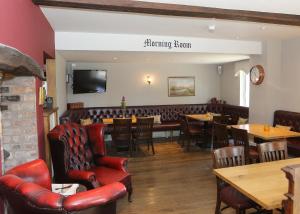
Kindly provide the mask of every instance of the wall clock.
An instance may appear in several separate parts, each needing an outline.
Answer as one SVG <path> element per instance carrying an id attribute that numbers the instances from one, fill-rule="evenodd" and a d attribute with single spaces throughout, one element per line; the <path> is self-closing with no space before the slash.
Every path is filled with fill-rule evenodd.
<path id="1" fill-rule="evenodd" d="M 265 74 L 264 69 L 261 65 L 255 65 L 257 66 L 253 66 L 250 71 L 250 81 L 255 85 L 259 85 L 263 82 Z"/>

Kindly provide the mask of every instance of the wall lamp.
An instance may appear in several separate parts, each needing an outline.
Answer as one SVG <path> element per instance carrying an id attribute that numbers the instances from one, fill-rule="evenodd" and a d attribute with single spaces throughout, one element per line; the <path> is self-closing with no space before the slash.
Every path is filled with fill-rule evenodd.
<path id="1" fill-rule="evenodd" d="M 150 86 L 152 82 L 152 79 L 148 74 L 146 77 L 146 81 Z"/>

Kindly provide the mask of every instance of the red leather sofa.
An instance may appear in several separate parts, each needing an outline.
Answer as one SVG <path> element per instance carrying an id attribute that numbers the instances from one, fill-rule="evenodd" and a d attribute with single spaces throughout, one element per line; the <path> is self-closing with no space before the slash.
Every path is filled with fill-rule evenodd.
<path id="1" fill-rule="evenodd" d="M 281 125 L 288 126 L 292 127 L 292 131 L 300 132 L 300 113 L 296 112 L 286 111 L 282 110 L 278 110 L 274 112 L 274 118 L 273 125 Z M 289 155 L 300 157 L 300 138 L 289 138 L 287 143 L 288 151 Z"/>
<path id="2" fill-rule="evenodd" d="M 127 158 L 111 157 L 106 156 L 106 150 L 104 140 L 104 125 L 98 123 L 87 126 L 81 126 L 75 123 L 67 123 L 62 125 L 58 125 L 48 133 L 48 138 L 50 143 L 50 147 L 53 165 L 55 182 L 60 183 L 79 183 L 85 185 L 89 190 L 100 186 L 104 186 L 115 182 L 119 182 L 125 185 L 128 193 L 128 199 L 131 200 L 132 189 L 131 176 L 127 171 Z"/>
<path id="3" fill-rule="evenodd" d="M 4 176 L 0 177 L 0 193 L 1 197 L 8 205 L 8 213 L 19 214 L 67 214 L 84 213 L 91 210 L 96 211 L 100 214 L 116 214 L 116 200 L 122 197 L 127 193 L 124 185 L 117 182 L 92 190 L 79 193 L 66 197 L 60 194 L 55 193 L 51 191 L 51 178 L 47 166 L 43 160 L 36 160 L 31 162 L 18 166 L 8 171 Z"/>
<path id="4" fill-rule="evenodd" d="M 185 114 L 202 114 L 208 112 L 221 113 L 229 115 L 237 122 L 239 117 L 248 118 L 249 116 L 249 108 L 245 107 L 231 105 L 225 104 L 183 104 L 179 105 L 160 105 L 138 106 L 128 106 L 126 109 L 125 116 L 130 117 L 133 115 L 140 117 L 155 115 L 161 115 L 161 124 L 154 124 L 154 131 L 165 131 L 180 130 L 180 115 Z M 80 119 L 91 118 L 94 123 L 99 123 L 104 118 L 117 118 L 123 116 L 123 110 L 119 107 L 96 107 L 92 108 L 86 108 L 67 110 L 60 118 L 61 123 L 69 122 L 80 123 Z M 111 127 L 106 127 L 106 133 L 111 133 Z"/>

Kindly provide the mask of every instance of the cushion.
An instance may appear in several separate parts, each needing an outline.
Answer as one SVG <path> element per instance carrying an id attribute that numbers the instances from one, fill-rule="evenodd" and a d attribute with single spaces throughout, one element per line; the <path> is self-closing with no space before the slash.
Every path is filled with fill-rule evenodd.
<path id="1" fill-rule="evenodd" d="M 153 115 L 155 116 L 150 116 L 154 118 L 154 123 L 157 124 L 161 124 L 161 115 Z"/>
<path id="2" fill-rule="evenodd" d="M 291 126 L 287 126 L 279 125 L 278 124 L 274 127 L 283 129 L 287 130 L 291 130 L 292 127 Z"/>
<path id="3" fill-rule="evenodd" d="M 101 185 L 105 185 L 110 184 L 116 182 L 120 182 L 124 184 L 125 186 L 130 180 L 130 174 L 120 170 L 118 170 L 111 168 L 100 166 L 101 167 L 96 167 L 91 169 L 90 171 L 93 171 L 96 175 L 96 177 L 98 181 Z"/>
<path id="4" fill-rule="evenodd" d="M 238 208 L 241 209 L 247 209 L 253 207 L 253 202 L 241 193 L 232 187 L 231 186 L 227 186 L 223 188 L 222 189 L 220 192 L 221 201 L 222 201 L 228 205 L 229 206 L 236 209 Z"/>
<path id="5" fill-rule="evenodd" d="M 221 114 L 219 113 L 208 112 L 206 113 L 210 116 L 221 116 Z"/>
<path id="6" fill-rule="evenodd" d="M 247 124 L 248 122 L 248 118 L 245 118 L 239 117 L 238 122 L 237 124 L 240 125 Z"/>
<path id="7" fill-rule="evenodd" d="M 80 119 L 80 124 L 83 126 L 85 126 L 93 124 L 93 121 L 89 118 L 85 119 Z"/>

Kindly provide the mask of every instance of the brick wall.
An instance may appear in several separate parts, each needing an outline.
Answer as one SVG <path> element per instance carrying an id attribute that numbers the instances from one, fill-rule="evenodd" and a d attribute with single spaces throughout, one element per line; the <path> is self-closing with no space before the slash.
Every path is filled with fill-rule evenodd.
<path id="1" fill-rule="evenodd" d="M 13 167 L 22 163 L 38 158 L 39 154 L 38 147 L 37 131 L 36 96 L 36 86 L 34 77 L 15 77 L 14 79 L 5 81 L 2 83 L 2 87 L 9 87 L 9 93 L 3 93 L 2 96 L 9 95 L 20 95 L 20 102 L 3 102 L 2 105 L 8 105 L 8 110 L 1 112 L 2 116 L 1 120 L 2 126 L 2 143 L 3 149 L 7 150 L 10 154 L 10 156 L 4 163 L 3 168 L 4 172 Z"/>

